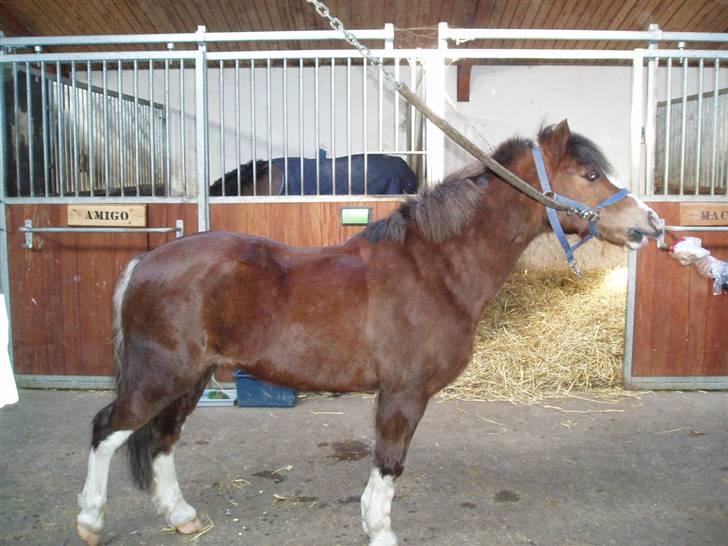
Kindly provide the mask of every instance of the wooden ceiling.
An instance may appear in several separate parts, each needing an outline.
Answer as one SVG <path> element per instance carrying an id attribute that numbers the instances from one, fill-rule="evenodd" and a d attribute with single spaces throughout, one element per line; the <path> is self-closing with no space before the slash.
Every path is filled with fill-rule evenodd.
<path id="1" fill-rule="evenodd" d="M 396 26 L 396 47 L 432 47 L 435 43 L 437 22 L 444 21 L 454 27 L 483 28 L 646 30 L 651 22 L 668 31 L 728 33 L 728 0 L 388 0 L 326 0 L 332 12 L 351 29 L 382 28 L 388 21 Z M 205 25 L 208 31 L 259 31 L 329 29 L 327 25 L 304 0 L 0 0 L 0 27 L 8 36 L 33 35 L 137 34 L 194 32 L 198 25 Z M 589 43 L 585 42 L 531 43 L 521 41 L 479 44 L 486 47 L 620 48 L 645 44 Z M 288 49 L 319 47 L 323 45 L 288 43 L 282 46 Z M 259 44 L 239 44 L 236 49 L 264 48 Z M 341 42 L 326 47 L 349 47 Z"/>

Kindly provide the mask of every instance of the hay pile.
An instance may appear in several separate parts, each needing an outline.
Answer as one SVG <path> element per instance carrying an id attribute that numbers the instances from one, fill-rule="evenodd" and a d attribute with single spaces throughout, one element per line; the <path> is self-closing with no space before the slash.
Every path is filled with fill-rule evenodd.
<path id="1" fill-rule="evenodd" d="M 506 400 L 521 403 L 531 403 L 548 398 L 562 396 L 573 390 L 594 394 L 613 393 L 622 386 L 626 293 L 626 268 L 598 270 L 585 273 L 583 279 L 578 279 L 569 271 L 524 272 L 513 274 L 483 315 L 476 337 L 473 360 L 461 377 L 441 393 L 442 398 L 465 400 Z"/>

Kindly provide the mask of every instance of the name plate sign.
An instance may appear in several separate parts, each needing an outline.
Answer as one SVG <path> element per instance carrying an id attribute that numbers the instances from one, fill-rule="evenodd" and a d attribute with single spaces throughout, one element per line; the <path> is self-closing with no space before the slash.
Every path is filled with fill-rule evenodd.
<path id="1" fill-rule="evenodd" d="M 142 204 L 122 205 L 107 205 L 93 204 L 91 205 L 68 205 L 67 210 L 67 222 L 69 226 L 117 227 L 147 227 L 147 205 Z"/>
<path id="2" fill-rule="evenodd" d="M 728 203 L 681 203 L 680 208 L 680 221 L 682 226 L 724 226 L 728 225 Z"/>

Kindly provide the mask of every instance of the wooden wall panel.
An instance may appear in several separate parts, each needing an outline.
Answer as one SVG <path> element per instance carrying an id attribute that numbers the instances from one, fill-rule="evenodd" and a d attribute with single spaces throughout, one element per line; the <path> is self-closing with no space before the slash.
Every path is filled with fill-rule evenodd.
<path id="1" fill-rule="evenodd" d="M 341 225 L 340 214 L 341 207 L 372 207 L 372 219 L 376 220 L 386 217 L 399 205 L 400 199 L 396 199 L 356 202 L 261 203 L 239 204 L 216 204 L 211 206 L 211 227 L 215 230 L 225 230 L 251 234 L 270 238 L 295 246 L 326 246 L 340 243 L 362 230 L 361 226 L 353 227 Z"/>
<path id="2" fill-rule="evenodd" d="M 23 249 L 24 236 L 17 229 L 30 217 L 34 226 L 66 226 L 66 205 L 13 205 L 8 208 L 10 288 L 12 303 L 13 337 L 16 373 L 39 375 L 113 375 L 111 340 L 112 296 L 117 277 L 131 258 L 174 238 L 175 234 L 35 234 L 33 250 Z M 195 204 L 149 205 L 149 226 L 174 226 L 177 218 L 185 220 L 185 233 L 193 233 L 197 227 L 197 209 Z"/>
<path id="3" fill-rule="evenodd" d="M 669 377 L 728 376 L 728 335 L 725 328 L 728 323 L 728 298 L 724 295 L 716 296 L 712 295 L 712 282 L 699 275 L 694 267 L 682 266 L 665 252 L 651 246 L 638 253 L 632 373 L 634 377 L 662 376 Z M 678 234 L 682 236 L 695 236 L 701 238 L 704 246 L 718 259 L 728 260 L 728 234 L 719 232 L 710 233 L 697 231 Z M 650 203 L 668 225 L 679 225 L 679 203 Z"/>

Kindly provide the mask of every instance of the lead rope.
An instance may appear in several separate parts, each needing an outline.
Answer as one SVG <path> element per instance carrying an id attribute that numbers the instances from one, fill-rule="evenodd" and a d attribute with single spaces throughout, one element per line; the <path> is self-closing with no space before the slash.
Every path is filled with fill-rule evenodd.
<path id="1" fill-rule="evenodd" d="M 418 110 L 421 114 L 445 133 L 448 137 L 482 163 L 491 171 L 518 190 L 534 200 L 551 209 L 566 212 L 570 215 L 576 215 L 590 222 L 598 221 L 599 214 L 588 207 L 578 208 L 561 203 L 545 195 L 505 168 L 482 150 L 474 143 L 448 122 L 436 114 L 403 82 L 395 78 L 391 72 L 384 69 L 384 64 L 382 58 L 376 58 L 368 47 L 360 42 L 352 32 L 347 29 L 339 18 L 332 15 L 328 7 L 319 0 L 304 0 L 314 7 L 317 13 L 323 18 L 327 19 L 331 28 L 342 33 L 346 42 L 356 48 L 362 56 L 368 60 L 371 67 L 382 71 L 386 79 L 390 82 L 403 98 Z"/>

